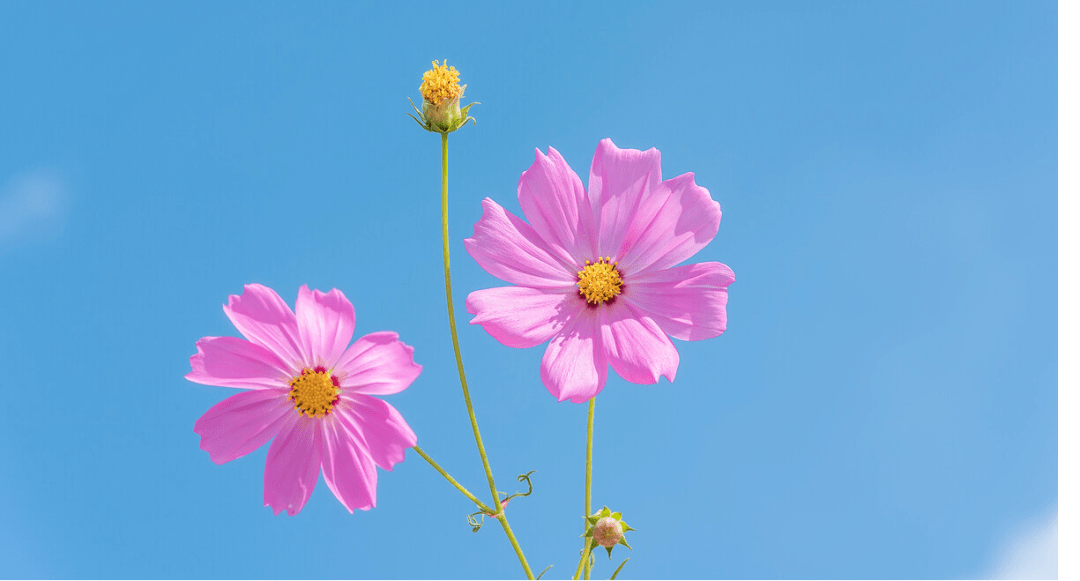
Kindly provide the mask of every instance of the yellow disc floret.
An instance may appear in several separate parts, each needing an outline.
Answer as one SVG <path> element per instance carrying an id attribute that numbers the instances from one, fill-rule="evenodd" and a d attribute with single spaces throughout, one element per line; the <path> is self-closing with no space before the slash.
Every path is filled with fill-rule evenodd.
<path id="1" fill-rule="evenodd" d="M 293 402 L 300 415 L 307 414 L 311 418 L 323 417 L 329 413 L 338 399 L 339 388 L 331 374 L 323 368 L 319 367 L 314 369 L 304 368 L 300 375 L 296 377 L 290 382 L 291 390 L 288 396 Z"/>
<path id="2" fill-rule="evenodd" d="M 436 60 L 432 62 L 433 69 L 423 73 L 422 84 L 419 89 L 424 100 L 435 105 L 441 104 L 444 99 L 460 98 L 463 94 L 465 86 L 459 84 L 459 73 L 453 66 L 447 67 L 445 58 L 444 63 L 440 66 Z"/>
<path id="3" fill-rule="evenodd" d="M 617 262 L 610 262 L 610 256 L 593 263 L 586 261 L 585 266 L 578 274 L 578 282 L 579 292 L 589 304 L 599 304 L 612 300 L 616 295 L 620 294 L 623 281 L 617 268 Z"/>

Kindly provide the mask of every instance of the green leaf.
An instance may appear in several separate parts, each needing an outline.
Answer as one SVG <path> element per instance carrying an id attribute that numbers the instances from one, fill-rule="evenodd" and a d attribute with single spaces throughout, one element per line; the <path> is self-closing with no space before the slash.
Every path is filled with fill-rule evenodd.
<path id="1" fill-rule="evenodd" d="M 610 579 L 614 581 L 621 570 L 626 563 L 628 562 L 629 558 L 627 558 L 619 565 Z"/>
<path id="2" fill-rule="evenodd" d="M 543 576 L 553 565 L 548 565 L 536 578 L 536 580 L 539 581 Z"/>

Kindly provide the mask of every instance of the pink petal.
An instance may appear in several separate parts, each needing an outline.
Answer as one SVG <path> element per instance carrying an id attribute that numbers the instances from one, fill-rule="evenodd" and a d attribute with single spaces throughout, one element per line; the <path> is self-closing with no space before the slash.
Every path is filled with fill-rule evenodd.
<path id="1" fill-rule="evenodd" d="M 548 346 L 541 363 L 541 379 L 548 391 L 560 401 L 568 399 L 574 403 L 584 403 L 601 391 L 606 382 L 608 364 L 604 356 L 599 336 L 597 310 L 587 308 L 582 310 L 578 317 L 556 334 Z"/>
<path id="2" fill-rule="evenodd" d="M 363 336 L 350 346 L 342 356 L 333 371 L 344 389 L 366 394 L 381 395 L 397 393 L 407 388 L 420 374 L 422 367 L 413 361 L 413 348 L 398 340 L 397 332 L 377 332 Z"/>
<path id="3" fill-rule="evenodd" d="M 264 505 L 272 507 L 275 515 L 284 510 L 290 515 L 295 515 L 303 508 L 317 483 L 322 452 L 321 419 L 291 415 L 292 422 L 272 443 L 268 453 L 264 475 Z"/>
<path id="4" fill-rule="evenodd" d="M 600 215 L 598 257 L 616 256 L 622 244 L 625 234 L 641 203 L 662 182 L 660 152 L 654 148 L 644 151 L 617 148 L 610 139 L 604 139 L 600 143 L 594 155 L 589 178 L 589 195 L 594 213 Z"/>
<path id="5" fill-rule="evenodd" d="M 297 373 L 302 365 L 301 345 L 296 317 L 290 308 L 275 291 L 259 284 L 247 284 L 241 296 L 230 295 L 228 304 L 223 307 L 226 314 L 236 327 L 248 340 L 270 349 L 287 365 L 294 367 Z"/>
<path id="6" fill-rule="evenodd" d="M 467 251 L 485 271 L 510 283 L 537 288 L 554 288 L 572 284 L 577 280 L 574 264 L 563 251 L 559 253 L 560 258 L 556 258 L 551 247 L 536 232 L 533 227 L 507 211 L 489 198 L 482 200 L 483 215 L 474 228 L 474 235 L 464 241 Z"/>
<path id="7" fill-rule="evenodd" d="M 479 324 L 499 342 L 509 347 L 526 348 L 538 345 L 548 340 L 584 307 L 586 303 L 577 297 L 576 286 L 565 289 L 554 289 L 542 290 L 525 287 L 513 286 L 474 291 L 466 299 L 467 312 L 477 315 L 469 324 Z"/>
<path id="8" fill-rule="evenodd" d="M 727 286 L 736 280 L 729 266 L 716 262 L 707 262 L 681 266 L 637 275 L 625 285 L 625 291 L 622 296 L 638 310 L 653 319 L 666 334 L 681 340 L 701 340 L 718 336 L 726 330 L 727 322 L 726 314 Z"/>
<path id="9" fill-rule="evenodd" d="M 319 365 L 330 367 L 334 365 L 345 351 L 354 332 L 355 314 L 353 306 L 340 290 L 333 289 L 328 293 L 323 293 L 317 290 L 312 291 L 305 285 L 299 289 L 296 305 L 296 317 L 299 329 L 302 353 L 308 366 L 313 367 Z"/>
<path id="10" fill-rule="evenodd" d="M 341 418 L 341 403 L 325 420 L 322 427 L 324 450 L 321 463 L 324 479 L 335 497 L 352 513 L 354 509 L 369 510 L 375 506 L 377 476 L 374 463 L 362 439 Z"/>
<path id="11" fill-rule="evenodd" d="M 417 437 L 400 414 L 393 406 L 381 399 L 359 394 L 343 394 L 342 398 L 340 419 L 355 432 L 361 434 L 369 455 L 379 467 L 389 471 L 393 469 L 393 465 L 404 461 L 405 450 L 416 445 Z"/>
<path id="12" fill-rule="evenodd" d="M 618 375 L 633 383 L 644 384 L 656 384 L 661 375 L 674 382 L 679 360 L 679 354 L 667 336 L 653 320 L 638 314 L 623 300 L 600 307 L 600 338 L 607 360 Z"/>
<path id="13" fill-rule="evenodd" d="M 225 399 L 211 408 L 195 423 L 194 431 L 201 436 L 200 448 L 208 452 L 213 462 L 221 464 L 245 455 L 259 448 L 288 425 L 296 413 L 291 402 L 287 398 L 288 390 L 259 390 L 243 392 Z"/>
<path id="14" fill-rule="evenodd" d="M 536 149 L 534 163 L 520 177 L 518 187 L 518 200 L 525 217 L 555 255 L 572 264 L 577 264 L 596 257 L 596 246 L 595 225 L 589 200 L 580 179 L 555 149 L 549 147 L 547 157 Z"/>
<path id="15" fill-rule="evenodd" d="M 184 378 L 201 384 L 249 389 L 276 389 L 287 385 L 290 377 L 285 364 L 271 351 L 261 346 L 236 337 L 205 337 L 196 342 L 197 353 L 191 356 L 190 363 L 192 370 Z"/>
<path id="16" fill-rule="evenodd" d="M 711 199 L 708 190 L 695 184 L 691 172 L 663 182 L 642 202 L 628 228 L 618 253 L 620 270 L 627 276 L 639 272 L 660 270 L 672 266 L 690 257 L 710 242 L 718 232 L 721 216 L 720 205 Z"/>

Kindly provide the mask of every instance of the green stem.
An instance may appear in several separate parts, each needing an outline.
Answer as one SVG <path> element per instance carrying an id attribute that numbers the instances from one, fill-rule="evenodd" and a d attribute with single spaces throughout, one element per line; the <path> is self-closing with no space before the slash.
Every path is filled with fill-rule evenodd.
<path id="1" fill-rule="evenodd" d="M 504 514 L 476 419 L 467 384 L 457 335 L 452 296 L 449 245 L 448 204 L 448 134 L 442 133 L 442 231 L 445 285 L 449 324 L 460 380 L 467 409 L 477 446 L 484 468 L 494 503 L 498 510 L 497 515 L 519 559 L 528 579 L 534 579 L 532 572 L 516 540 Z"/>
<path id="2" fill-rule="evenodd" d="M 588 537 L 585 544 L 585 548 L 573 577 L 575 581 L 579 579 L 591 552 L 593 539 Z"/>
<path id="3" fill-rule="evenodd" d="M 593 433 L 595 402 L 595 397 L 589 400 L 587 427 L 586 456 L 585 479 L 585 530 L 587 533 L 589 526 L 588 517 L 592 514 L 590 505 L 591 503 L 591 483 L 592 461 Z M 584 568 L 584 579 L 589 579 L 590 570 L 587 564 Z M 593 539 L 589 538 L 586 541 L 586 552 L 591 545 Z"/>
<path id="4" fill-rule="evenodd" d="M 421 449 L 417 445 L 412 448 L 451 484 L 477 505 L 484 512 L 490 514 L 494 513 L 494 511 L 478 499 L 470 492 L 460 484 L 451 476 L 436 462 Z"/>

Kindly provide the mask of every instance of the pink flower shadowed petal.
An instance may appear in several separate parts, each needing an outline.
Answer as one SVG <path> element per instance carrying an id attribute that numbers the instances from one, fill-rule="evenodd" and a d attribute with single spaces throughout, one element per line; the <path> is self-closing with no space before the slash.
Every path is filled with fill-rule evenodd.
<path id="1" fill-rule="evenodd" d="M 708 262 L 686 265 L 639 275 L 624 295 L 625 299 L 656 322 L 665 333 L 677 339 L 686 340 L 703 340 L 721 335 L 727 328 L 726 304 L 728 299 L 727 286 L 735 281 L 734 273 L 726 265 L 716 262 Z"/>
<path id="2" fill-rule="evenodd" d="M 668 268 L 691 257 L 713 240 L 718 231 L 721 218 L 720 205 L 712 199 L 707 189 L 694 184 L 693 174 L 689 173 L 662 182 L 652 193 L 631 222 L 618 255 L 620 268 L 627 277 L 639 272 L 652 271 Z"/>
<path id="3" fill-rule="evenodd" d="M 600 217 L 597 236 L 599 241 L 597 256 L 616 256 L 630 225 L 643 201 L 662 182 L 660 159 L 660 152 L 654 148 L 644 151 L 617 148 L 609 138 L 600 142 L 594 155 L 589 178 L 589 193 L 594 213 Z"/>
<path id="4" fill-rule="evenodd" d="M 528 222 L 548 245 L 549 251 L 567 263 L 574 264 L 584 256 L 596 255 L 595 229 L 590 202 L 579 177 L 568 165 L 556 149 L 549 147 L 547 157 L 536 149 L 534 163 L 520 177 L 518 187 L 518 201 Z"/>
<path id="5" fill-rule="evenodd" d="M 624 301 L 617 301 L 607 309 L 597 309 L 600 320 L 600 339 L 607 360 L 618 375 L 633 383 L 642 384 L 656 384 L 661 374 L 673 383 L 679 362 L 679 354 L 667 336 L 654 321 L 637 313 Z"/>
<path id="6" fill-rule="evenodd" d="M 292 405 L 283 395 L 286 390 L 258 390 L 243 392 L 223 400 L 208 410 L 195 424 L 195 432 L 201 436 L 200 448 L 208 452 L 213 462 L 221 464 L 245 455 L 259 448 L 280 432 L 297 415 Z"/>
<path id="7" fill-rule="evenodd" d="M 336 498 L 352 513 L 354 509 L 369 510 L 375 506 L 377 477 L 374 462 L 371 457 L 367 446 L 354 430 L 341 418 L 335 418 L 335 421 L 326 422 L 323 427 L 324 451 L 321 464 L 325 481 Z"/>
<path id="8" fill-rule="evenodd" d="M 197 383 L 245 389 L 278 389 L 287 385 L 288 372 L 287 367 L 274 353 L 262 346 L 234 337 L 204 337 L 196 343 L 197 353 L 190 358 L 191 371 L 184 378 Z"/>
<path id="9" fill-rule="evenodd" d="M 584 403 L 601 391 L 606 383 L 608 365 L 600 341 L 597 317 L 595 310 L 585 308 L 578 317 L 556 334 L 549 344 L 541 363 L 541 379 L 547 390 L 560 401 L 568 399 L 574 403 Z"/>
<path id="10" fill-rule="evenodd" d="M 536 288 L 562 288 L 576 281 L 572 264 L 565 256 L 556 257 L 545 242 L 530 225 L 507 211 L 488 197 L 482 201 L 483 215 L 474 228 L 474 235 L 464 241 L 466 250 L 486 272 L 511 283 Z"/>
<path id="11" fill-rule="evenodd" d="M 380 468 L 389 471 L 393 470 L 393 465 L 404 461 L 405 450 L 416 445 L 417 437 L 397 410 L 391 405 L 383 400 L 356 393 L 358 394 L 343 394 L 342 398 L 346 400 L 347 406 L 341 418 L 343 423 L 348 424 L 354 433 L 361 434 L 369 449 L 370 456 Z"/>
<path id="12" fill-rule="evenodd" d="M 268 453 L 264 474 L 264 506 L 271 506 L 275 515 L 284 510 L 290 515 L 295 515 L 303 508 L 314 489 L 318 479 L 324 439 L 320 438 L 321 422 L 317 419 L 304 416 L 296 416 L 289 414 L 293 421 L 273 441 Z"/>
<path id="13" fill-rule="evenodd" d="M 393 332 L 377 332 L 366 335 L 358 340 L 348 349 L 335 366 L 334 371 L 340 380 L 341 386 L 347 390 L 372 395 L 385 395 L 397 393 L 408 387 L 420 374 L 423 367 L 413 361 L 413 348 L 398 340 L 398 334 Z"/>
<path id="14" fill-rule="evenodd" d="M 340 358 L 348 346 L 354 332 L 355 314 L 353 306 L 338 289 L 333 289 L 328 293 L 310 290 L 304 284 L 299 290 L 296 305 L 296 315 L 304 360 L 308 365 L 329 367 Z"/>
<path id="15" fill-rule="evenodd" d="M 275 291 L 259 284 L 247 284 L 241 296 L 230 295 L 228 305 L 224 306 L 225 313 L 245 338 L 274 352 L 286 365 L 293 366 L 304 363 L 296 318 L 294 313 Z"/>
<path id="16" fill-rule="evenodd" d="M 541 289 L 513 286 L 473 291 L 466 299 L 467 313 L 478 315 L 469 322 L 480 325 L 499 342 L 509 347 L 524 348 L 536 346 L 550 339 L 585 307 L 584 302 L 577 299 L 565 289 Z"/>

